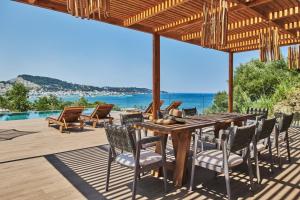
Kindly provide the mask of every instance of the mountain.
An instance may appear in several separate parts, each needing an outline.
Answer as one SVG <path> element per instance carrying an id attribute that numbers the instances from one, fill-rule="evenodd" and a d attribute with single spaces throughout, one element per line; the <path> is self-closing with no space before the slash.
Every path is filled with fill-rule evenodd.
<path id="1" fill-rule="evenodd" d="M 27 75 L 20 75 L 13 79 L 6 81 L 0 81 L 0 94 L 5 92 L 12 87 L 13 84 L 17 82 L 23 84 L 30 90 L 31 94 L 35 94 L 38 95 L 44 93 L 66 93 L 66 95 L 70 95 L 75 94 L 82 93 L 86 95 L 109 94 L 130 94 L 147 93 L 151 93 L 151 90 L 146 88 L 128 87 L 100 87 L 71 83 L 57 79 L 52 78 L 48 77 L 37 76 Z"/>

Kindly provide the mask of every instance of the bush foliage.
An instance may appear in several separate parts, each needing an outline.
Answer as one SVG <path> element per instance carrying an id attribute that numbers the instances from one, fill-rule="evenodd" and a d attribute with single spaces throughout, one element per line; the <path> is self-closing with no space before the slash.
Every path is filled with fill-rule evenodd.
<path id="1" fill-rule="evenodd" d="M 248 107 L 263 108 L 268 108 L 271 114 L 273 113 L 273 109 L 275 104 L 287 98 L 288 95 L 296 89 L 300 87 L 300 76 L 299 72 L 292 70 L 288 70 L 287 64 L 285 60 L 276 61 L 272 62 L 264 63 L 257 60 L 253 60 L 249 62 L 241 65 L 235 69 L 234 76 L 234 111 L 241 112 L 246 112 Z M 227 104 L 223 103 L 227 101 L 227 95 L 225 91 L 216 95 L 212 106 L 206 112 L 218 112 L 227 110 Z M 222 108 L 219 106 L 223 106 Z"/>

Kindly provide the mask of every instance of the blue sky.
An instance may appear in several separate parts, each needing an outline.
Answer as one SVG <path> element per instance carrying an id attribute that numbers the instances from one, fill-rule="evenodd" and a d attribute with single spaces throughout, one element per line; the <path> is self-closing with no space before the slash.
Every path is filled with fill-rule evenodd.
<path id="1" fill-rule="evenodd" d="M 0 0 L 0 70 L 0 80 L 7 80 L 15 77 L 20 74 L 28 74 L 53 77 L 71 82 L 100 86 L 134 86 L 151 88 L 152 84 L 152 35 L 98 22 L 77 19 L 69 15 L 14 2 L 7 0 Z M 173 92 L 214 92 L 227 89 L 228 65 L 228 54 L 168 39 L 161 38 L 161 90 Z M 257 51 L 234 55 L 234 67 L 259 56 Z"/>

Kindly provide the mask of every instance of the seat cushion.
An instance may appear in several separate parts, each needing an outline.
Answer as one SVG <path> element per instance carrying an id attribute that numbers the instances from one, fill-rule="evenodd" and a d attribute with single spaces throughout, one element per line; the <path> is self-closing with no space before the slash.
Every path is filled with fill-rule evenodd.
<path id="1" fill-rule="evenodd" d="M 152 164 L 158 162 L 162 160 L 162 156 L 160 154 L 150 151 L 145 150 L 141 150 L 140 155 L 140 166 L 144 166 Z M 116 157 L 116 162 L 122 165 L 129 167 L 135 167 L 135 160 L 132 153 L 125 152 L 120 154 Z"/>
<path id="2" fill-rule="evenodd" d="M 265 149 L 265 145 L 264 144 L 260 142 L 261 143 L 258 143 L 256 147 L 257 147 L 257 151 L 259 152 L 264 150 Z M 253 143 L 250 143 L 250 148 L 252 152 L 253 150 Z"/>
<path id="3" fill-rule="evenodd" d="M 222 167 L 223 165 L 223 152 L 220 150 L 212 149 L 214 150 L 210 150 L 204 151 L 199 153 L 196 158 L 197 162 L 207 163 L 208 164 L 217 166 Z M 229 168 L 240 164 L 243 162 L 243 158 L 240 156 L 232 153 L 231 152 L 228 161 Z"/>
<path id="4" fill-rule="evenodd" d="M 257 151 L 259 152 L 264 150 L 265 149 L 265 145 L 262 143 L 258 143 L 257 146 Z"/>

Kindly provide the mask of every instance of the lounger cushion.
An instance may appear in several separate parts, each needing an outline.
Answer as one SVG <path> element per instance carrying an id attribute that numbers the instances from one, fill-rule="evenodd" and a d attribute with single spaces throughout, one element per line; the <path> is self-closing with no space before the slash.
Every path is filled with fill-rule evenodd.
<path id="1" fill-rule="evenodd" d="M 161 155 L 154 152 L 145 150 L 141 150 L 140 155 L 140 166 L 144 166 L 152 164 L 158 162 L 162 160 L 162 156 Z M 122 153 L 117 156 L 116 158 L 116 162 L 122 165 L 129 167 L 135 167 L 135 160 L 132 153 L 129 153 L 125 152 L 127 153 Z"/>
<path id="2" fill-rule="evenodd" d="M 223 165 L 223 152 L 219 150 L 213 149 L 215 150 L 209 150 L 201 152 L 197 155 L 196 160 L 198 162 L 205 163 L 216 166 L 222 167 Z M 243 162 L 243 158 L 240 156 L 232 153 L 231 152 L 228 161 L 229 168 L 240 164 Z"/>

